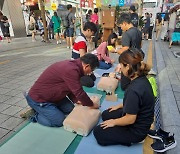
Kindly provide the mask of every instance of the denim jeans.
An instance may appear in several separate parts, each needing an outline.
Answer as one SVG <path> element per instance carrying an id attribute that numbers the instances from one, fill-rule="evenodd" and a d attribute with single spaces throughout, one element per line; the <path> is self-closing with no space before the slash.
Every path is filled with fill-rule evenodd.
<path id="1" fill-rule="evenodd" d="M 99 61 L 99 69 L 108 69 L 112 67 L 112 64 L 110 63 L 106 63 L 103 61 Z"/>
<path id="2" fill-rule="evenodd" d="M 65 114 L 69 114 L 73 109 L 74 108 L 74 104 L 66 97 L 57 104 L 55 104 L 48 102 L 44 102 L 42 103 L 36 102 L 28 95 L 27 94 L 26 99 L 30 107 L 35 110 L 35 115 L 31 117 L 31 121 L 33 122 L 37 122 L 45 126 L 54 127 L 61 127 L 65 118 Z"/>

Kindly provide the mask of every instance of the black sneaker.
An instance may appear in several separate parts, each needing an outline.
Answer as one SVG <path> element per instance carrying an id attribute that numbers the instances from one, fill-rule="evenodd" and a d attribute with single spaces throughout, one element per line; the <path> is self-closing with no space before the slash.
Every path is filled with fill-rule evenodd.
<path id="1" fill-rule="evenodd" d="M 162 139 L 163 140 L 157 140 L 155 143 L 151 144 L 152 149 L 156 152 L 164 152 L 173 148 L 176 147 L 177 144 L 175 139 L 174 138 L 174 133 L 173 135 Z"/>
<path id="2" fill-rule="evenodd" d="M 168 137 L 170 132 L 166 132 L 160 128 L 161 129 L 156 130 L 152 130 L 150 129 L 148 133 L 148 136 L 154 139 L 159 139 L 160 141 L 163 137 L 164 138 Z"/>

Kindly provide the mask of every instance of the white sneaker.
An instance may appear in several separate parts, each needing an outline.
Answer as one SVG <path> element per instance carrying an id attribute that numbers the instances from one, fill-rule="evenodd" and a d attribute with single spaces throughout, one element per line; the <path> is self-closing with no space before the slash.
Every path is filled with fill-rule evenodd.
<path id="1" fill-rule="evenodd" d="M 73 49 L 73 47 L 70 47 L 70 49 Z"/>
<path id="2" fill-rule="evenodd" d="M 59 41 L 57 41 L 57 46 L 59 43 Z"/>
<path id="3" fill-rule="evenodd" d="M 59 41 L 60 45 L 62 42 L 60 39 Z"/>
<path id="4" fill-rule="evenodd" d="M 68 47 L 67 45 L 67 49 L 70 49 L 69 45 Z"/>

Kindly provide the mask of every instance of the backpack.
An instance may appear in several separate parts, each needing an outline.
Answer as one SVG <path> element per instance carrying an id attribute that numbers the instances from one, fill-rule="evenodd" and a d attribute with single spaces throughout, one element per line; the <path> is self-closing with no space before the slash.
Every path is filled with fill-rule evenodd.
<path id="1" fill-rule="evenodd" d="M 4 25 L 4 27 L 8 27 L 9 29 L 10 25 L 9 22 L 5 22 Z"/>
<path id="2" fill-rule="evenodd" d="M 65 16 L 65 17 L 63 25 L 65 26 L 63 27 L 69 28 L 70 26 L 69 16 L 70 12 Z"/>
<path id="3" fill-rule="evenodd" d="M 52 28 L 54 27 L 54 22 L 53 24 L 52 18 L 49 23 L 49 27 Z"/>
<path id="4" fill-rule="evenodd" d="M 54 26 L 54 22 L 53 24 L 52 17 L 51 19 L 48 15 L 47 17 L 50 21 L 48 26 L 51 28 L 55 27 Z"/>
<path id="5" fill-rule="evenodd" d="M 148 79 L 151 85 L 153 91 L 154 97 L 157 97 L 158 93 L 158 89 L 157 85 L 156 80 L 153 76 L 149 76 L 151 77 L 148 77 Z"/>
<path id="6" fill-rule="evenodd" d="M 132 23 L 134 27 L 138 27 L 138 15 L 136 14 L 131 14 L 131 23 Z"/>
<path id="7" fill-rule="evenodd" d="M 29 30 L 31 31 L 35 29 L 35 25 L 36 24 L 32 23 L 30 24 L 29 25 Z"/>

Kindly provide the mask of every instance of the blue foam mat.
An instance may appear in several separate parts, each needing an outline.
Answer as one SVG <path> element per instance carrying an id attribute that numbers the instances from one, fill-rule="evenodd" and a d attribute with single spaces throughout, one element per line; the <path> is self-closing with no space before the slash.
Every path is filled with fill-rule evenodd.
<path id="1" fill-rule="evenodd" d="M 98 145 L 94 136 L 92 132 L 86 137 L 83 137 L 83 138 L 80 143 L 75 152 L 75 154 L 143 154 L 143 149 L 142 144 L 135 144 L 129 147 L 120 145 L 102 146 Z M 103 111 L 110 107 L 114 105 L 116 105 L 122 102 L 122 99 L 118 99 L 118 101 L 116 102 L 111 102 L 104 100 L 100 109 L 102 111 Z M 101 119 L 100 122 L 102 121 Z"/>

